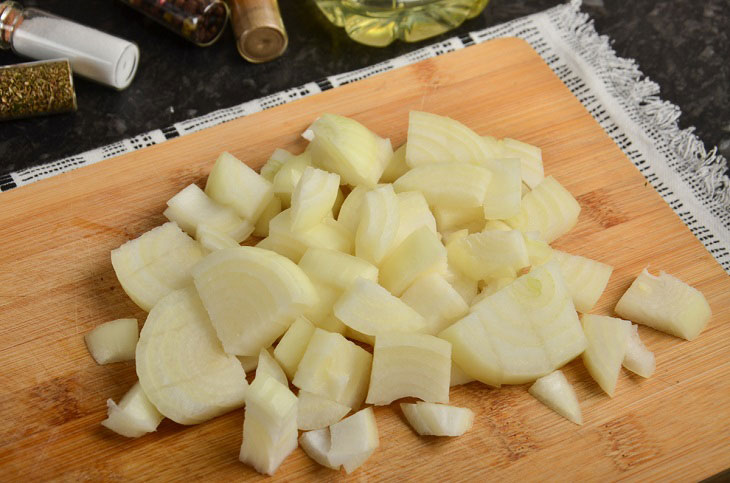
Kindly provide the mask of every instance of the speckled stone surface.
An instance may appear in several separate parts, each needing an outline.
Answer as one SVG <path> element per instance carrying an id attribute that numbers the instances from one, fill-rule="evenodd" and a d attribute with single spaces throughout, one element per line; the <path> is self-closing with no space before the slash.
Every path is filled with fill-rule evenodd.
<path id="1" fill-rule="evenodd" d="M 143 52 L 137 76 L 128 90 L 120 92 L 77 78 L 76 85 L 79 109 L 76 113 L 0 123 L 0 173 L 37 165 L 252 99 L 329 75 L 356 69 L 411 51 L 438 38 L 418 44 L 396 43 L 383 49 L 361 46 L 349 40 L 343 31 L 329 24 L 311 0 L 279 0 L 291 45 L 284 56 L 270 63 L 256 65 L 245 62 L 236 51 L 230 29 L 211 47 L 199 48 L 178 37 L 118 1 L 28 0 L 24 5 L 38 7 L 136 42 Z M 663 98 L 679 105 L 683 112 L 681 127 L 695 126 L 698 134 L 708 146 L 716 145 L 730 158 L 730 3 L 726 0 L 584 0 L 584 10 L 594 18 L 597 30 L 610 36 L 619 55 L 636 59 L 644 72 L 661 86 Z M 483 28 L 560 4 L 560 0 L 493 0 L 483 13 L 442 38 Z M 3 51 L 0 55 L 0 65 L 24 61 L 11 53 Z"/>

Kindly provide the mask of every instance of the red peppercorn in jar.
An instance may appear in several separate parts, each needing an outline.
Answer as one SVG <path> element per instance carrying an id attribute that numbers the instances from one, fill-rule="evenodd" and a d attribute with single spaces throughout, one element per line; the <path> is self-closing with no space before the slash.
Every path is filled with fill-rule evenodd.
<path id="1" fill-rule="evenodd" d="M 208 46 L 214 43 L 221 35 L 228 20 L 229 10 L 224 0 L 120 0 L 124 3 L 139 11 L 199 46 Z"/>

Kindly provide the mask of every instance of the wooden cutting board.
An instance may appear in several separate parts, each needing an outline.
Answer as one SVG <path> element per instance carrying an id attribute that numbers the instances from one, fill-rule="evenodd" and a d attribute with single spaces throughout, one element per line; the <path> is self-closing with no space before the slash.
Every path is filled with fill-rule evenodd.
<path id="1" fill-rule="evenodd" d="M 669 271 L 704 292 L 714 312 L 709 326 L 696 341 L 686 342 L 641 326 L 640 334 L 657 359 L 657 373 L 646 381 L 623 370 L 613 399 L 603 394 L 577 359 L 564 368 L 581 402 L 585 423 L 581 428 L 560 417 L 529 396 L 525 385 L 495 390 L 475 382 L 452 390 L 452 403 L 476 411 L 474 429 L 459 439 L 419 438 L 409 428 L 395 406 L 376 408 L 381 445 L 365 466 L 349 477 L 356 480 L 509 480 L 700 479 L 730 467 L 730 278 L 534 51 L 520 39 L 503 39 L 464 49 L 24 187 L 0 195 L 0 395 L 0 480 L 29 479 L 88 480 L 232 480 L 260 478 L 255 472 L 237 461 L 244 410 L 238 410 L 199 426 L 185 427 L 164 420 L 157 432 L 135 440 L 120 437 L 100 426 L 109 396 L 117 401 L 136 380 L 133 362 L 97 366 L 86 351 L 82 335 L 104 321 L 133 315 L 142 323 L 146 315 L 125 296 L 112 271 L 108 251 L 162 223 L 165 201 L 190 182 L 203 183 L 218 153 L 226 149 L 257 168 L 277 146 L 299 151 L 305 146 L 298 136 L 321 112 L 333 112 L 353 117 L 399 145 L 406 139 L 408 110 L 419 109 L 450 116 L 485 134 L 514 137 L 542 147 L 546 172 L 552 174 L 575 195 L 583 207 L 577 228 L 556 242 L 557 247 L 611 264 L 616 268 L 595 313 L 609 314 L 622 293 L 644 266 Z M 298 449 L 283 463 L 275 477 L 288 480 L 337 479 L 345 476 L 317 466 Z"/>

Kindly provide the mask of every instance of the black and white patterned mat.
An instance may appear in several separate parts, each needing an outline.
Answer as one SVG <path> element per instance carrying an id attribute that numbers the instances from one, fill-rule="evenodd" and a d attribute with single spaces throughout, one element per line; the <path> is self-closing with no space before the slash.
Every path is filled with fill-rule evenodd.
<path id="1" fill-rule="evenodd" d="M 659 98 L 659 87 L 642 75 L 635 61 L 618 57 L 611 47 L 608 38 L 597 34 L 588 16 L 580 11 L 581 0 L 573 0 L 567 4 L 496 26 L 449 39 L 363 69 L 336 75 L 146 133 L 89 151 L 36 167 L 0 175 L 0 191 L 4 191 L 197 131 L 423 60 L 499 37 L 521 37 L 529 43 L 580 101 L 726 271 L 730 274 L 730 181 L 727 176 L 727 161 L 713 149 L 708 151 L 691 129 L 679 130 L 677 121 L 681 113 L 679 108 Z"/>

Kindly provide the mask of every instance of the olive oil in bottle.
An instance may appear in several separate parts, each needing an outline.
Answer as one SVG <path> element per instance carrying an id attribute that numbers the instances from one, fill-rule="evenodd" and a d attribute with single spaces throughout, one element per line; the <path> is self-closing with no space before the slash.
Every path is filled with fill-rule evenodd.
<path id="1" fill-rule="evenodd" d="M 348 35 L 355 41 L 372 46 L 386 46 L 398 38 L 407 42 L 416 42 L 443 33 L 460 25 L 463 21 L 479 14 L 485 7 L 489 0 L 314 0 L 319 8 L 332 23 L 345 29 Z"/>

